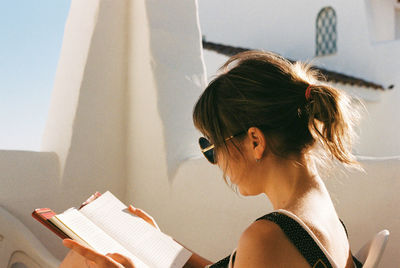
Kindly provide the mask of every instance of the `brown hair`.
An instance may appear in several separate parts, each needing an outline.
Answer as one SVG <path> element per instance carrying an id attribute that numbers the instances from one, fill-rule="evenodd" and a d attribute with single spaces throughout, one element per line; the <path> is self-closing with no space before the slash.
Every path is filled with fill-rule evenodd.
<path id="1" fill-rule="evenodd" d="M 224 139 L 238 133 L 246 133 L 250 127 L 258 127 L 265 134 L 268 149 L 276 155 L 285 158 L 291 154 L 307 153 L 317 140 L 329 155 L 331 159 L 335 158 L 345 165 L 362 169 L 351 152 L 353 142 L 356 137 L 354 127 L 359 117 L 359 113 L 351 105 L 351 98 L 342 91 L 324 83 L 321 76 L 308 65 L 299 62 L 293 63 L 273 53 L 257 51 L 247 51 L 233 56 L 221 67 L 222 73 L 211 82 L 202 94 L 194 107 L 193 118 L 195 126 L 215 144 L 216 151 L 221 149 L 229 153 Z M 305 91 L 310 85 L 310 97 L 306 100 Z"/>

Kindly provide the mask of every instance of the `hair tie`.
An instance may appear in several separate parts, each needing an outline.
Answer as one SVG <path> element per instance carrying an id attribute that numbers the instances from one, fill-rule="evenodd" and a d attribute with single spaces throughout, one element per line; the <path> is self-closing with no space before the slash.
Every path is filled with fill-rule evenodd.
<path id="1" fill-rule="evenodd" d="M 306 100 L 309 100 L 311 91 L 311 87 L 314 85 L 310 84 L 307 88 L 305 92 L 305 96 Z"/>

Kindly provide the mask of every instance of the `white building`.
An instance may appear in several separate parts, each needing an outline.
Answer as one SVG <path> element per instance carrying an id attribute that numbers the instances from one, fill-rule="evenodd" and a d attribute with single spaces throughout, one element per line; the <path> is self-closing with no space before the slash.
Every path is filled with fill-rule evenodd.
<path id="1" fill-rule="evenodd" d="M 400 142 L 396 139 L 400 118 L 387 116 L 395 111 L 399 98 L 395 55 L 399 55 L 399 41 L 377 30 L 380 13 L 374 7 L 393 6 L 358 0 L 347 3 L 340 1 L 289 1 L 256 1 L 249 7 L 242 1 L 202 1 L 200 7 L 201 33 L 196 1 L 112 0 L 72 0 L 52 98 L 51 108 L 43 141 L 42 152 L 0 151 L 0 267 L 4 267 L 18 260 L 34 267 L 55 267 L 66 252 L 58 238 L 32 219 L 30 213 L 36 207 L 50 207 L 58 212 L 78 204 L 94 191 L 110 190 L 121 199 L 144 209 L 154 216 L 162 230 L 195 251 L 213 260 L 217 260 L 229 254 L 236 244 L 240 234 L 249 222 L 273 209 L 264 197 L 240 198 L 226 186 L 217 167 L 210 165 L 202 158 L 198 159 L 197 138 L 199 134 L 192 128 L 191 111 L 195 101 L 205 85 L 205 73 L 201 43 L 202 33 L 210 41 L 250 48 L 262 48 L 275 51 L 293 59 L 305 60 L 315 55 L 315 17 L 323 7 L 332 6 L 337 16 L 337 49 L 334 55 L 319 56 L 316 63 L 324 68 L 360 78 L 382 86 L 384 90 L 364 89 L 363 97 L 372 99 L 368 104 L 369 116 L 363 124 L 362 143 L 359 148 L 360 158 L 367 174 L 356 173 L 346 174 L 341 168 L 326 180 L 339 214 L 349 229 L 351 245 L 355 252 L 375 233 L 384 228 L 391 230 L 390 240 L 382 262 L 382 267 L 397 267 L 400 262 L 397 246 L 400 240 L 400 217 L 396 215 L 400 185 Z M 396 85 L 393 90 L 386 90 L 390 84 Z M 224 7 L 224 13 L 216 7 Z"/>

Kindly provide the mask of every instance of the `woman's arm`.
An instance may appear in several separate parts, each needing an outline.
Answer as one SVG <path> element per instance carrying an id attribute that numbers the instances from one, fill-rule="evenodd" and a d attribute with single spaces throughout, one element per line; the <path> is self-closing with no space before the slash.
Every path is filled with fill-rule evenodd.
<path id="1" fill-rule="evenodd" d="M 59 268 L 83 267 L 96 267 L 96 265 L 93 265 L 93 262 L 89 260 L 72 250 L 71 250 L 64 259 Z M 203 268 L 207 265 L 211 264 L 211 262 L 203 258 L 195 253 L 193 253 L 193 254 L 188 261 L 183 267 L 184 268 Z"/>
<path id="2" fill-rule="evenodd" d="M 206 259 L 195 253 L 183 245 L 179 242 L 175 240 L 176 242 L 180 244 L 191 252 L 192 252 L 192 255 L 184 266 L 184 268 L 203 268 L 207 265 L 212 264 L 212 262 Z M 142 210 L 134 207 L 131 204 L 129 207 L 129 211 L 133 214 L 141 218 L 156 228 L 159 229 L 158 225 L 157 224 L 153 218 L 148 214 Z"/>
<path id="3" fill-rule="evenodd" d="M 60 265 L 59 268 L 81 267 L 90 267 L 88 261 L 82 256 L 76 253 L 75 251 L 71 250 L 70 250 Z"/>
<path id="4" fill-rule="evenodd" d="M 212 262 L 208 260 L 193 252 L 191 253 L 193 253 L 191 257 L 190 257 L 188 261 L 183 267 L 184 268 L 203 268 L 207 265 L 212 264 Z"/>

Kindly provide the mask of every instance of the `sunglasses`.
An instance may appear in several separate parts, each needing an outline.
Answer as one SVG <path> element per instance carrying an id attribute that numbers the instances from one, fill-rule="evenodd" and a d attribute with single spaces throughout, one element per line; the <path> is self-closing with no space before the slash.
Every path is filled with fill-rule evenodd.
<path id="1" fill-rule="evenodd" d="M 212 164 L 216 164 L 217 162 L 215 156 L 215 145 L 211 143 L 208 139 L 204 137 L 200 137 L 199 140 L 199 145 L 201 149 L 201 151 L 207 160 Z M 225 141 L 228 141 L 238 136 L 247 133 L 245 132 L 240 132 L 240 133 L 233 135 L 225 139 Z"/>

